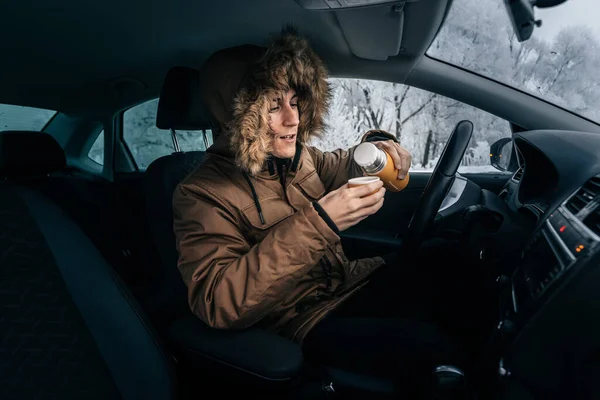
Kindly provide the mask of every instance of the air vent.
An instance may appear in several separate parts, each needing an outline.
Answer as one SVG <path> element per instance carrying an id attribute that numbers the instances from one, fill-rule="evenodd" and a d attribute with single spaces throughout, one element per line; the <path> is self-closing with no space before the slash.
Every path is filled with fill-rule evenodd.
<path id="1" fill-rule="evenodd" d="M 583 223 L 592 231 L 597 235 L 600 236 L 600 205 L 597 205 L 593 211 L 583 220 Z"/>
<path id="2" fill-rule="evenodd" d="M 600 176 L 597 176 L 590 179 L 576 192 L 574 196 L 570 198 L 566 204 L 566 207 L 571 213 L 576 214 L 580 211 L 592 201 L 596 197 L 600 196 Z"/>
<path id="3" fill-rule="evenodd" d="M 515 181 L 519 182 L 520 181 L 524 171 L 524 167 L 520 167 L 514 174 L 512 179 Z"/>

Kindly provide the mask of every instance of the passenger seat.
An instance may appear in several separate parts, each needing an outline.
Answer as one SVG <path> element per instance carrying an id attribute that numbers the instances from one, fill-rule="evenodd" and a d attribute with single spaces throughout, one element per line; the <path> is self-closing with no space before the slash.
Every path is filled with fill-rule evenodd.
<path id="1" fill-rule="evenodd" d="M 0 183 L 0 398 L 5 399 L 175 399 L 177 391 L 172 358 L 165 352 L 134 298 L 91 241 L 62 208 L 27 184 L 32 180 L 41 179 L 65 167 L 65 153 L 51 136 L 37 132 L 0 132 Z M 24 157 L 23 149 L 30 149 Z"/>

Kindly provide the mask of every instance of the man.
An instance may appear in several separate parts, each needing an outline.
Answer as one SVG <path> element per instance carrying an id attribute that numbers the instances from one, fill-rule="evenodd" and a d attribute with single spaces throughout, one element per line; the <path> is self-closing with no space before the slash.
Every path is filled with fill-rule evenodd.
<path id="1" fill-rule="evenodd" d="M 434 327 L 415 321 L 413 325 L 396 317 L 395 291 L 401 290 L 401 281 L 376 295 L 365 289 L 373 273 L 381 268 L 389 270 L 379 280 L 394 284 L 395 265 L 386 265 L 382 256 L 351 261 L 344 256 L 339 233 L 378 211 L 383 204 L 385 191 L 380 182 L 356 188 L 347 188 L 349 178 L 363 175 L 352 159 L 354 148 L 326 153 L 307 145 L 310 138 L 322 131 L 330 97 L 327 71 L 323 63 L 304 39 L 288 29 L 275 39 L 267 49 L 251 46 L 241 46 L 220 51 L 211 56 L 201 70 L 201 90 L 217 139 L 209 150 L 207 160 L 178 185 L 173 197 L 174 226 L 179 254 L 178 267 L 187 286 L 190 309 L 206 324 L 217 329 L 238 329 L 259 326 L 302 344 L 309 360 L 379 375 L 409 374 L 409 368 L 400 358 L 417 367 L 421 361 L 427 359 L 427 368 L 441 360 L 437 332 Z M 410 154 L 398 144 L 393 136 L 383 131 L 368 131 L 361 141 L 372 141 L 390 153 L 402 176 L 406 174 L 410 165 Z M 352 299 L 361 299 L 360 303 L 374 305 L 373 314 L 352 305 Z M 370 292 L 368 300 L 356 295 Z M 407 337 L 407 344 L 396 343 Z M 420 336 L 427 338 L 417 345 Z"/>

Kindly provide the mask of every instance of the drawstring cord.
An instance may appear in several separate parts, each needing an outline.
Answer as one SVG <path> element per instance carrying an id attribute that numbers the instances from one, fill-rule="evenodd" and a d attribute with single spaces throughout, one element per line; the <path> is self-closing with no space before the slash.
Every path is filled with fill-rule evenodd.
<path id="1" fill-rule="evenodd" d="M 265 221 L 257 194 L 256 193 L 255 188 L 250 178 L 246 172 L 242 173 L 248 184 L 251 190 L 255 205 L 256 205 L 261 223 L 264 225 Z"/>
<path id="2" fill-rule="evenodd" d="M 269 160 L 267 162 L 270 174 L 273 175 L 275 171 L 272 163 L 276 164 L 278 172 L 280 176 L 281 183 L 285 190 L 284 180 L 286 175 L 283 172 L 283 165 L 289 166 L 291 163 L 291 171 L 296 171 L 299 165 L 300 158 L 302 151 L 302 146 L 298 143 L 296 143 L 296 152 L 293 160 L 285 159 L 278 159 L 277 157 L 273 157 Z M 263 225 L 266 223 L 262 211 L 258 197 L 256 193 L 255 188 L 248 174 L 244 170 L 242 173 L 250 188 L 252 193 L 253 198 L 259 214 L 260 220 Z"/>

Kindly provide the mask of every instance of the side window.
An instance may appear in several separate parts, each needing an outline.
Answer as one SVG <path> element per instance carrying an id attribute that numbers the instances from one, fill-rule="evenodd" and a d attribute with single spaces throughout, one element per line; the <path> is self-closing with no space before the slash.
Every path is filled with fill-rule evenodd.
<path id="1" fill-rule="evenodd" d="M 123 138 L 134 158 L 139 169 L 146 169 L 151 162 L 160 157 L 170 154 L 174 152 L 174 147 L 170 130 L 163 130 L 156 127 L 156 117 L 158 106 L 158 99 L 154 99 L 131 108 L 126 111 L 123 116 Z M 206 150 L 203 136 L 203 131 L 177 131 L 177 136 L 179 145 L 182 151 L 202 151 Z M 209 147 L 212 143 L 212 131 L 206 130 Z"/>
<path id="2" fill-rule="evenodd" d="M 490 145 L 500 138 L 512 136 L 510 126 L 507 121 L 481 110 L 452 99 L 409 86 L 394 83 L 357 79 L 330 79 L 333 87 L 333 97 L 327 121 L 328 128 L 322 138 L 317 139 L 310 143 L 322 150 L 329 151 L 339 148 L 346 148 L 356 145 L 364 133 L 370 129 L 383 129 L 395 135 L 403 146 L 411 152 L 413 159 L 411 168 L 415 171 L 432 171 L 452 130 L 459 121 L 465 119 L 472 121 L 474 125 L 473 137 L 458 172 L 500 172 L 490 164 Z"/>
<path id="3" fill-rule="evenodd" d="M 95 141 L 90 149 L 88 153 L 88 157 L 97 163 L 103 166 L 104 160 L 104 130 L 102 130 L 97 137 Z"/>
<path id="4" fill-rule="evenodd" d="M 9 130 L 28 130 L 39 131 L 43 129 L 57 113 L 56 111 L 30 107 L 5 104 L 0 104 L 0 131 Z"/>

